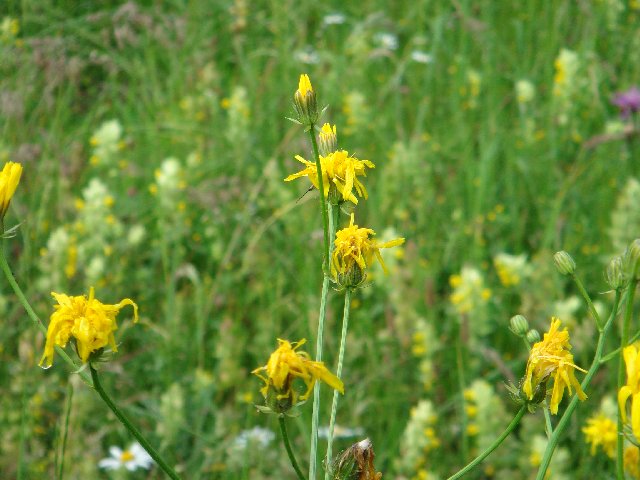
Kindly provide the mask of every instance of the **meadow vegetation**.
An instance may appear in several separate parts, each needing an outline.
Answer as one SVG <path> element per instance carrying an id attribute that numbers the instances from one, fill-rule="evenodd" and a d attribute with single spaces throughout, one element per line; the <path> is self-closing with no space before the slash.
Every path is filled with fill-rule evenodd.
<path id="1" fill-rule="evenodd" d="M 265 364 L 280 340 L 308 339 L 303 349 L 314 358 L 323 275 L 324 232 L 317 192 L 306 179 L 283 181 L 303 168 L 295 156 L 315 161 L 308 134 L 285 117 L 297 117 L 292 100 L 302 73 L 309 74 L 325 121 L 336 125 L 339 148 L 375 164 L 363 179 L 369 197 L 343 203 L 337 228 L 348 228 L 353 210 L 358 225 L 373 229 L 380 244 L 395 245 L 381 251 L 388 273 L 378 263 L 368 264 L 365 284 L 350 294 L 350 314 L 333 451 L 337 455 L 368 436 L 375 451 L 375 469 L 384 479 L 431 480 L 448 478 L 494 442 L 522 407 L 511 398 L 509 383 L 532 394 L 541 379 L 527 367 L 530 348 L 545 336 L 555 316 L 569 332 L 571 347 L 553 353 L 587 372 L 597 352 L 599 331 L 611 317 L 610 334 L 601 340 L 603 361 L 566 425 L 551 461 L 548 479 L 616 478 L 618 388 L 635 403 L 640 386 L 620 377 L 620 346 L 632 343 L 640 329 L 633 308 L 640 223 L 640 91 L 640 1 L 361 1 L 357 2 L 141 1 L 4 0 L 0 5 L 0 161 L 20 163 L 23 173 L 5 220 L 4 252 L 16 278 L 37 315 L 48 325 L 56 302 L 50 291 L 75 296 L 94 294 L 109 308 L 130 299 L 139 307 L 137 324 L 129 305 L 118 315 L 117 350 L 99 369 L 103 386 L 183 479 L 296 479 L 280 439 L 277 417 L 257 411 L 265 384 L 250 373 Z M 3 276 L 0 283 L 0 475 L 2 479 L 167 478 L 140 450 L 136 471 L 110 469 L 134 440 L 88 384 L 87 368 L 78 375 L 57 355 L 51 368 L 39 368 L 46 341 Z M 554 427 L 580 391 L 568 376 L 571 398 L 554 403 L 551 382 L 544 405 L 524 417 L 495 453 L 464 477 L 472 479 L 535 479 L 549 441 L 544 428 Z M 331 372 L 337 371 L 344 295 L 331 286 L 326 307 L 323 362 Z M 309 464 L 313 394 L 296 417 L 286 419 L 292 445 L 305 474 Z M 640 418 L 630 413 L 623 448 L 626 479 L 640 479 L 640 450 L 633 445 Z M 324 453 L 333 389 L 322 386 L 318 452 Z M 569 252 L 577 267 L 573 270 L 559 251 Z M 85 361 L 69 346 L 66 352 L 80 364 Z M 626 350 L 628 370 L 638 351 Z M 319 455 L 318 479 L 325 476 Z M 586 374 L 571 370 L 581 383 Z"/>

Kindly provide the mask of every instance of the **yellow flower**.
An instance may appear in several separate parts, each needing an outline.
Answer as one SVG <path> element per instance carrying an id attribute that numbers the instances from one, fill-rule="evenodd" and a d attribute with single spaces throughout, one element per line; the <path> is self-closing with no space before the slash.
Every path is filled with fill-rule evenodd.
<path id="1" fill-rule="evenodd" d="M 544 336 L 543 340 L 534 344 L 531 350 L 527 364 L 525 380 L 523 386 L 523 391 L 531 401 L 537 388 L 541 383 L 546 383 L 549 378 L 553 376 L 554 384 L 550 404 L 550 410 L 552 414 L 557 414 L 558 406 L 563 396 L 565 387 L 572 395 L 572 387 L 575 388 L 579 399 L 583 401 L 587 398 L 575 376 L 574 370 L 586 371 L 573 364 L 573 356 L 570 352 L 569 334 L 566 328 L 560 332 L 561 321 L 554 317 L 549 330 Z"/>
<path id="2" fill-rule="evenodd" d="M 252 373 L 264 381 L 265 385 L 260 391 L 266 399 L 270 391 L 273 390 L 278 400 L 289 399 L 294 403 L 298 402 L 298 395 L 293 388 L 293 381 L 299 377 L 305 384 L 307 388 L 304 394 L 300 396 L 299 400 L 304 401 L 309 397 L 317 380 L 323 381 L 332 388 L 344 394 L 343 382 L 326 368 L 323 363 L 311 360 L 306 352 L 297 351 L 306 341 L 305 339 L 291 343 L 285 340 L 278 339 L 279 346 L 271 355 L 266 365 L 253 370 Z M 259 374 L 266 371 L 266 375 Z"/>
<path id="3" fill-rule="evenodd" d="M 369 237 L 375 235 L 374 229 L 360 228 L 354 224 L 354 214 L 351 214 L 350 226 L 336 232 L 334 247 L 331 264 L 331 274 L 337 280 L 339 275 L 348 275 L 354 271 L 356 264 L 359 269 L 360 276 L 362 280 L 362 274 L 372 263 L 374 258 L 377 258 L 386 274 L 387 270 L 379 250 L 381 248 L 388 248 L 403 244 L 405 240 L 404 238 L 399 238 L 383 243 L 379 243 Z"/>
<path id="4" fill-rule="evenodd" d="M 353 192 L 353 188 L 355 188 L 358 195 L 366 199 L 368 196 L 365 186 L 358 180 L 358 176 L 366 176 L 365 168 L 375 168 L 375 166 L 370 160 L 360 160 L 354 157 L 349 157 L 347 151 L 343 150 L 339 150 L 324 156 L 320 156 L 320 161 L 322 170 L 324 193 L 325 198 L 329 196 L 330 188 L 334 188 L 342 197 L 342 201 L 350 201 L 358 205 L 358 201 Z M 304 176 L 308 177 L 315 188 L 319 189 L 316 163 L 307 160 L 296 154 L 296 159 L 305 165 L 306 168 L 299 172 L 288 176 L 284 181 L 290 181 Z"/>
<path id="5" fill-rule="evenodd" d="M 640 480 L 640 450 L 636 445 L 631 445 L 624 450 L 624 455 L 623 459 L 624 469 L 633 479 Z"/>
<path id="6" fill-rule="evenodd" d="M 618 403 L 623 422 L 627 421 L 626 403 L 629 397 L 632 396 L 631 407 L 631 424 L 633 433 L 636 438 L 640 440 L 640 357 L 638 348 L 634 345 L 630 345 L 624 348 L 623 353 L 626 367 L 627 379 L 626 385 L 621 388 L 618 394 Z"/>
<path id="7" fill-rule="evenodd" d="M 0 220 L 3 219 L 7 211 L 11 200 L 19 183 L 22 171 L 22 165 L 14 162 L 7 162 L 0 173 Z"/>
<path id="8" fill-rule="evenodd" d="M 58 304 L 54 306 L 55 310 L 51 316 L 47 332 L 44 353 L 39 365 L 47 368 L 52 365 L 55 345 L 65 347 L 70 337 L 74 338 L 77 351 L 82 362 L 87 362 L 90 354 L 95 351 L 109 345 L 113 351 L 118 351 L 113 333 L 117 328 L 116 316 L 124 306 L 131 305 L 134 309 L 134 322 L 138 320 L 138 306 L 131 300 L 126 298 L 114 305 L 107 305 L 94 298 L 94 290 L 92 286 L 88 298 L 84 295 L 71 297 L 65 294 L 51 293 Z"/>
<path id="9" fill-rule="evenodd" d="M 304 99 L 306 96 L 307 92 L 312 92 L 313 94 L 313 89 L 309 78 L 307 74 L 301 74 L 300 77 L 299 81 L 298 92 L 300 92 L 300 94 Z"/>
<path id="10" fill-rule="evenodd" d="M 617 426 L 615 422 L 601 413 L 588 419 L 586 426 L 582 428 L 582 432 L 585 434 L 586 440 L 591 446 L 591 455 L 595 455 L 598 446 L 602 446 L 603 450 L 610 458 L 614 458 L 614 453 L 616 449 L 617 439 Z"/>

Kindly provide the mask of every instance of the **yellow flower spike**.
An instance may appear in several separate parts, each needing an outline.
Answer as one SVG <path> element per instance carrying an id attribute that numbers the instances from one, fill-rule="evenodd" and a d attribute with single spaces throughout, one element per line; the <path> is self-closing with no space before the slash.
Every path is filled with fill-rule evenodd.
<path id="1" fill-rule="evenodd" d="M 349 157 L 346 150 L 338 150 L 320 158 L 323 179 L 324 193 L 325 198 L 329 197 L 333 204 L 348 201 L 358 205 L 358 200 L 353 193 L 354 186 L 359 197 L 368 198 L 368 194 L 364 185 L 357 177 L 366 176 L 366 168 L 376 168 L 370 160 L 360 160 L 354 157 Z M 317 167 L 315 163 L 296 155 L 296 159 L 306 166 L 303 170 L 285 178 L 284 181 L 290 181 L 302 177 L 308 177 L 313 186 L 318 189 Z"/>
<path id="2" fill-rule="evenodd" d="M 298 351 L 300 347 L 306 343 L 305 339 L 292 343 L 278 338 L 278 348 L 271 354 L 267 364 L 252 371 L 257 376 L 266 383 L 261 390 L 262 394 L 268 401 L 272 392 L 278 401 L 287 400 L 286 405 L 290 406 L 299 401 L 305 401 L 311 393 L 316 382 L 320 380 L 344 395 L 344 383 L 326 368 L 324 363 L 311 360 L 306 352 Z M 301 379 L 306 385 L 306 392 L 299 396 L 293 387 L 293 381 L 297 378 Z M 266 375 L 261 373 L 265 371 Z"/>
<path id="3" fill-rule="evenodd" d="M 636 345 L 629 345 L 623 349 L 623 355 L 625 362 L 627 377 L 627 383 L 618 391 L 618 403 L 623 423 L 627 421 L 626 403 L 629 397 L 631 397 L 631 421 L 632 431 L 635 437 L 640 439 L 640 358 L 639 351 Z"/>
<path id="4" fill-rule="evenodd" d="M 22 172 L 22 165 L 14 162 L 7 162 L 0 173 L 0 220 L 2 220 L 6 214 L 11 200 L 16 190 L 20 180 Z"/>
<path id="5" fill-rule="evenodd" d="M 85 295 L 75 296 L 52 292 L 51 294 L 59 304 L 54 306 L 55 310 L 51 316 L 47 332 L 44 352 L 39 364 L 44 368 L 49 368 L 52 364 L 56 345 L 64 348 L 71 337 L 75 338 L 75 343 L 78 355 L 83 363 L 87 362 L 91 353 L 109 345 L 113 351 L 118 351 L 113 333 L 117 328 L 116 316 L 123 307 L 129 305 L 134 308 L 134 322 L 138 321 L 138 306 L 130 299 L 126 298 L 113 305 L 104 304 L 95 298 L 94 288 L 91 287 L 88 299 Z"/>
<path id="6" fill-rule="evenodd" d="M 587 398 L 575 376 L 575 369 L 587 373 L 573 363 L 573 356 L 570 352 L 569 334 L 566 329 L 560 330 L 561 321 L 554 317 L 548 332 L 544 334 L 543 340 L 534 344 L 531 350 L 527 364 L 525 378 L 523 383 L 522 390 L 529 400 L 533 400 L 537 387 L 553 377 L 554 387 L 551 395 L 550 410 L 552 414 L 557 414 L 559 404 L 562 400 L 565 388 L 569 390 L 569 395 L 572 395 L 572 387 L 575 388 L 578 399 L 583 400 Z"/>
<path id="7" fill-rule="evenodd" d="M 383 243 L 379 243 L 369 237 L 376 235 L 373 229 L 361 228 L 354 224 L 354 214 L 351 214 L 350 226 L 336 232 L 331 265 L 331 273 L 335 280 L 343 287 L 355 287 L 361 284 L 365 278 L 365 270 L 370 267 L 374 259 L 378 260 L 386 274 L 387 270 L 379 250 L 383 248 L 390 248 L 404 243 L 405 238 L 399 238 Z"/>

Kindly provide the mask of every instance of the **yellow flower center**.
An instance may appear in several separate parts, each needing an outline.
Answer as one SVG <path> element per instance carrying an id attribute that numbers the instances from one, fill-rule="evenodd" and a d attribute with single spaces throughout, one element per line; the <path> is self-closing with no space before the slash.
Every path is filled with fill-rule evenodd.
<path id="1" fill-rule="evenodd" d="M 135 457 L 134 456 L 130 451 L 126 450 L 122 452 L 122 453 L 120 456 L 120 460 L 123 464 L 124 463 L 134 460 Z"/>

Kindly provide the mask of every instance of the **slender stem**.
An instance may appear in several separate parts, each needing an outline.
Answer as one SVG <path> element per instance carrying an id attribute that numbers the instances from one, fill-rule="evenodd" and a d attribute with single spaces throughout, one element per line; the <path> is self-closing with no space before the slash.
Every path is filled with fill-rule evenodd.
<path id="1" fill-rule="evenodd" d="M 464 329 L 466 325 L 466 318 L 464 315 L 461 319 L 459 326 L 459 331 L 456 340 L 456 361 L 458 382 L 458 386 L 460 394 L 461 406 L 462 432 L 462 461 L 465 462 L 469 459 L 469 444 L 467 432 L 468 419 L 465 406 L 464 392 L 466 388 L 466 384 L 464 372 L 465 367 L 464 364 L 463 351 Z"/>
<path id="2" fill-rule="evenodd" d="M 638 281 L 635 278 L 635 269 L 627 291 L 627 296 L 625 304 L 625 311 L 622 326 L 618 367 L 617 388 L 618 392 L 624 384 L 625 369 L 623 351 L 628 344 L 630 320 L 632 313 L 635 294 Z M 620 410 L 618 410 L 617 428 L 616 469 L 617 480 L 624 480 L 624 438 L 623 427 L 624 427 Z"/>
<path id="3" fill-rule="evenodd" d="M 91 364 L 88 365 L 91 373 L 91 377 L 93 381 L 94 388 L 101 398 L 107 405 L 125 427 L 136 439 L 155 461 L 164 472 L 173 480 L 180 480 L 180 478 L 176 473 L 165 461 L 155 449 L 142 434 L 130 421 L 111 399 L 102 386 L 97 372 Z"/>
<path id="4" fill-rule="evenodd" d="M 68 382 L 67 397 L 67 405 L 65 417 L 64 427 L 62 437 L 62 442 L 60 456 L 59 465 L 57 469 L 57 480 L 63 480 L 65 452 L 67 440 L 69 427 L 69 422 L 72 404 L 73 394 L 73 386 L 71 382 Z"/>
<path id="5" fill-rule="evenodd" d="M 345 292 L 345 296 L 342 327 L 340 347 L 339 350 L 338 364 L 336 374 L 338 378 L 342 379 L 342 372 L 348 327 L 352 292 L 351 288 L 347 288 Z M 337 408 L 339 397 L 339 392 L 334 389 L 333 396 L 328 436 L 328 441 L 326 459 L 325 480 L 329 480 L 331 474 L 332 456 L 332 446 Z"/>
<path id="6" fill-rule="evenodd" d="M 39 318 L 31 306 L 24 293 L 17 282 L 6 259 L 4 252 L 4 246 L 5 240 L 0 241 L 0 267 L 5 275 L 15 294 L 33 323 L 46 337 L 47 329 L 43 323 Z M 78 373 L 87 384 L 90 384 L 90 377 L 85 371 L 81 371 L 80 366 L 76 364 L 62 348 L 56 345 L 55 350 L 68 365 L 72 367 L 73 371 Z"/>
<path id="7" fill-rule="evenodd" d="M 316 162 L 319 195 L 323 220 L 324 240 L 324 252 L 325 260 L 327 263 L 327 267 L 329 266 L 330 256 L 330 245 L 331 239 L 329 222 L 328 203 L 324 193 L 324 184 L 321 164 L 317 142 L 315 136 L 315 124 L 310 124 L 309 133 L 313 149 L 315 164 Z"/>
<path id="8" fill-rule="evenodd" d="M 543 480 L 548 469 L 553 453 L 559 442 L 560 437 L 568 425 L 571 417 L 579 402 L 577 395 L 575 395 L 563 415 L 550 438 L 544 453 L 536 478 L 536 480 Z M 592 378 L 600 367 L 600 360 L 607 334 L 616 316 L 620 299 L 620 293 L 617 289 L 613 307 L 610 316 L 599 335 L 596 351 L 590 368 L 581 384 L 583 390 L 587 389 Z"/>
<path id="9" fill-rule="evenodd" d="M 527 410 L 526 405 L 523 405 L 511 422 L 502 434 L 485 450 L 462 469 L 447 479 L 448 480 L 455 480 L 461 477 L 470 471 L 479 464 L 496 449 L 515 428 L 523 417 Z"/>
<path id="10" fill-rule="evenodd" d="M 602 322 L 600 317 L 597 311 L 594 306 L 592 301 L 583 284 L 579 278 L 573 273 L 571 276 L 588 306 L 589 311 L 590 311 L 596 322 L 597 327 L 599 331 L 602 329 Z"/>
<path id="11" fill-rule="evenodd" d="M 285 421 L 284 416 L 279 416 L 278 420 L 279 420 L 280 429 L 284 445 L 288 455 L 290 461 L 297 475 L 299 480 L 306 480 L 297 462 L 294 454 L 290 444 L 289 438 L 287 433 Z"/>
<path id="12" fill-rule="evenodd" d="M 316 480 L 317 462 L 318 424 L 319 420 L 320 396 L 320 382 L 317 382 L 314 389 L 314 397 L 312 415 L 312 425 L 309 464 L 309 480 Z M 326 308 L 330 278 L 325 274 L 322 288 L 318 326 L 316 350 L 316 361 L 322 361 L 323 355 L 323 342 L 324 328 L 326 313 Z M 336 227 L 336 221 L 334 221 L 334 209 L 330 203 L 329 208 L 331 211 L 329 227 L 330 233 L 330 249 L 332 248 L 334 232 Z"/>

